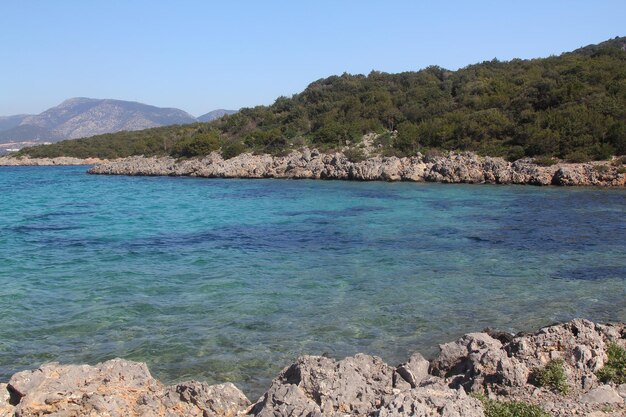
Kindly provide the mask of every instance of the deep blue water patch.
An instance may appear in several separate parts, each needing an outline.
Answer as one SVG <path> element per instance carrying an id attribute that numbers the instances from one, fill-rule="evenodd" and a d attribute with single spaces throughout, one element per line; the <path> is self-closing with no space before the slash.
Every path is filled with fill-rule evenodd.
<path id="1" fill-rule="evenodd" d="M 115 357 L 146 361 L 155 375 L 167 382 L 193 378 L 216 382 L 233 381 L 255 398 L 281 368 L 301 354 L 328 354 L 339 357 L 360 352 L 375 354 L 392 363 L 404 361 L 413 350 L 433 355 L 437 344 L 488 326 L 514 331 L 531 330 L 556 321 L 585 317 L 594 320 L 626 320 L 626 190 L 612 189 L 348 182 L 332 181 L 233 180 L 159 177 L 114 177 L 85 175 L 85 167 L 0 168 L 0 375 L 2 381 L 18 370 L 35 367 L 46 361 L 93 363 Z"/>

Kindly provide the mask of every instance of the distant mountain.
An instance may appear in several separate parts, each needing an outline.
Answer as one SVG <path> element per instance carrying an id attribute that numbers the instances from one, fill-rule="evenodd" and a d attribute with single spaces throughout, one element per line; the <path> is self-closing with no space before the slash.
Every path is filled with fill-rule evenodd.
<path id="1" fill-rule="evenodd" d="M 0 131 L 8 130 L 16 127 L 20 125 L 24 119 L 31 115 L 22 114 L 24 115 L 4 116 L 0 116 Z"/>
<path id="2" fill-rule="evenodd" d="M 119 100 L 105 99 L 73 98 L 65 101 L 59 105 L 49 109 L 38 115 L 24 115 L 4 117 L 0 118 L 0 143 L 27 141 L 50 142 L 66 139 L 71 139 L 121 131 L 131 131 L 167 125 L 193 123 L 197 121 L 193 116 L 179 109 L 171 108 L 161 108 L 140 103 Z"/>
<path id="3" fill-rule="evenodd" d="M 237 110 L 231 110 L 219 109 L 207 113 L 198 117 L 197 120 L 201 122 L 209 122 L 220 118 L 226 115 L 229 115 L 234 114 L 238 112 Z"/>

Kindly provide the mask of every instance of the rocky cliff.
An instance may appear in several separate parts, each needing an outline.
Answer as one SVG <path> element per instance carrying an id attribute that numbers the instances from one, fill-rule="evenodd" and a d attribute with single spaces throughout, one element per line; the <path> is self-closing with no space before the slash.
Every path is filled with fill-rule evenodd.
<path id="1" fill-rule="evenodd" d="M 559 163 L 549 166 L 540 166 L 529 160 L 519 160 L 511 163 L 501 158 L 481 157 L 471 153 L 452 153 L 442 156 L 426 156 L 419 154 L 414 157 L 403 158 L 393 157 L 374 157 L 358 162 L 351 162 L 343 153 L 325 154 L 306 148 L 300 151 L 295 151 L 285 156 L 243 154 L 225 161 L 218 152 L 201 159 L 177 160 L 170 157 L 132 157 L 97 165 L 89 170 L 90 174 L 187 176 L 227 178 L 262 178 L 325 179 L 376 181 L 398 181 L 464 183 L 602 186 L 624 186 L 626 182 L 625 170 L 608 162 L 571 164 Z"/>
<path id="2" fill-rule="evenodd" d="M 406 362 L 397 366 L 390 366 L 377 357 L 361 354 L 339 360 L 315 356 L 303 356 L 286 368 L 274 379 L 269 388 L 256 402 L 252 402 L 232 384 L 211 385 L 194 381 L 167 386 L 152 378 L 145 364 L 116 359 L 93 366 L 46 364 L 35 370 L 18 372 L 5 384 L 0 384 L 0 416 L 189 416 L 239 416 L 250 415 L 264 417 L 376 416 L 380 417 L 407 416 L 484 417 L 486 408 L 514 402 L 518 408 L 534 405 L 542 408 L 548 414 L 522 414 L 526 416 L 564 416 L 614 417 L 626 415 L 626 384 L 600 381 L 598 373 L 607 363 L 609 346 L 626 348 L 626 324 L 596 324 L 586 320 L 577 320 L 547 327 L 533 334 L 512 334 L 490 331 L 467 334 L 455 341 L 441 345 L 439 355 L 429 362 L 416 352 Z M 533 375 L 550 363 L 558 363 L 562 371 L 561 387 L 537 382 Z"/>

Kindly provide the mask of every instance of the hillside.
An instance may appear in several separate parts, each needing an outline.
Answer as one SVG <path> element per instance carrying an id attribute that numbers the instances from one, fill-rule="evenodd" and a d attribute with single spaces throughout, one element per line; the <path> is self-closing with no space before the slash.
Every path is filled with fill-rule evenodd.
<path id="1" fill-rule="evenodd" d="M 365 134 L 375 133 L 373 144 L 379 154 L 405 156 L 435 148 L 474 151 L 484 155 L 504 156 L 511 160 L 527 156 L 554 156 L 575 161 L 602 159 L 615 154 L 626 154 L 626 38 L 622 37 L 548 58 L 502 62 L 495 59 L 453 71 L 434 66 L 419 71 L 396 74 L 372 72 L 368 76 L 344 74 L 314 81 L 302 92 L 291 97 L 279 97 L 273 105 L 242 109 L 239 113 L 209 123 L 159 128 L 137 132 L 125 132 L 27 149 L 21 153 L 35 156 L 119 157 L 138 154 L 191 157 L 220 149 L 227 159 L 244 151 L 260 153 L 282 154 L 305 145 L 327 150 L 352 146 L 353 157 L 359 157 L 361 143 Z"/>

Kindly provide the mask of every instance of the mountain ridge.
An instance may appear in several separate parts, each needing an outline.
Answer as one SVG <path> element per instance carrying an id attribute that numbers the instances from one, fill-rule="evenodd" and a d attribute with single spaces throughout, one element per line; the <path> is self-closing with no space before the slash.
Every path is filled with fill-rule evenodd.
<path id="1" fill-rule="evenodd" d="M 185 111 L 171 107 L 158 107 L 134 101 L 129 101 L 114 99 L 98 99 L 83 97 L 74 97 L 65 100 L 59 104 L 35 115 L 27 114 L 0 116 L 0 144 L 10 144 L 17 147 L 21 143 L 33 144 L 88 137 L 101 134 L 114 133 L 120 131 L 133 131 L 162 126 L 195 123 L 200 120 Z M 200 116 L 203 121 L 210 121 L 236 111 L 218 109 Z"/>

